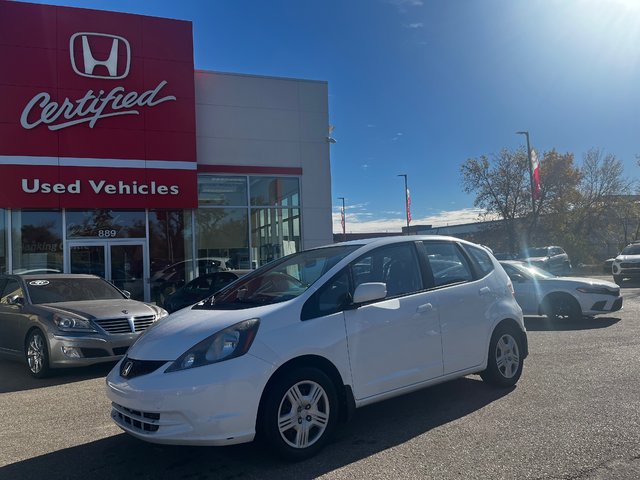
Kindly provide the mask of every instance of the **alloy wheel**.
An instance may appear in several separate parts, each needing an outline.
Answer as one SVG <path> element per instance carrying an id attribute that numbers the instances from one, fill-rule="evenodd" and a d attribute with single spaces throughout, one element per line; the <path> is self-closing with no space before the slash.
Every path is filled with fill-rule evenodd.
<path id="1" fill-rule="evenodd" d="M 29 368 L 35 375 L 42 371 L 46 357 L 46 354 L 44 340 L 42 336 L 38 331 L 31 334 L 27 350 L 27 359 Z"/>
<path id="2" fill-rule="evenodd" d="M 509 334 L 505 333 L 499 339 L 496 346 L 496 365 L 500 373 L 506 378 L 513 378 L 517 373 L 520 363 L 520 355 L 517 343 L 513 337 Z"/>
<path id="3" fill-rule="evenodd" d="M 318 441 L 326 430 L 329 420 L 330 410 L 329 401 L 327 393 L 321 385 L 313 381 L 300 381 L 291 387 L 285 394 L 280 403 L 278 411 L 278 428 L 283 441 L 292 448 L 303 449 L 309 447 Z"/>

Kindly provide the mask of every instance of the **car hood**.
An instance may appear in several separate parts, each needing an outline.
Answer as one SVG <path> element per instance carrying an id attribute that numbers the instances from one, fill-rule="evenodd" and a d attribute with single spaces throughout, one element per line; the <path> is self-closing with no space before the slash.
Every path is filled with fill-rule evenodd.
<path id="1" fill-rule="evenodd" d="M 528 257 L 524 259 L 525 262 L 538 263 L 548 262 L 549 257 Z"/>
<path id="2" fill-rule="evenodd" d="M 146 330 L 129 350 L 127 355 L 131 358 L 139 360 L 174 360 L 198 343 L 217 332 L 242 321 L 254 318 L 260 318 L 267 310 L 266 306 L 252 309 L 230 310 L 212 310 L 185 308 L 170 315 Z"/>
<path id="3" fill-rule="evenodd" d="M 34 305 L 34 307 L 43 309 L 47 311 L 60 314 L 69 313 L 77 315 L 91 320 L 98 319 L 137 316 L 155 315 L 159 312 L 155 308 L 142 302 L 128 299 L 117 299 L 113 300 L 101 300 L 81 301 L 59 302 L 55 303 Z"/>
<path id="4" fill-rule="evenodd" d="M 539 281 L 553 283 L 556 285 L 561 285 L 566 288 L 576 288 L 588 286 L 605 287 L 614 290 L 619 290 L 619 286 L 612 282 L 597 279 L 577 277 L 557 277 L 553 278 L 545 279 Z"/>

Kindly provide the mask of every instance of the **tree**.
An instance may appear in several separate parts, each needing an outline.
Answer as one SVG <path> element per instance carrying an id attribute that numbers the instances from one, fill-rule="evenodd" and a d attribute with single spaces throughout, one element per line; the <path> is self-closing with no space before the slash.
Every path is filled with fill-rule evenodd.
<path id="1" fill-rule="evenodd" d="M 528 158 L 523 148 L 514 152 L 504 149 L 494 157 L 491 163 L 486 156 L 469 159 L 461 166 L 461 171 L 463 188 L 466 193 L 476 193 L 474 205 L 486 210 L 488 216 L 498 216 L 502 221 L 507 241 L 507 248 L 511 251 L 516 251 L 517 239 L 517 219 L 523 217 L 527 214 L 530 203 L 530 182 L 528 176 Z"/>

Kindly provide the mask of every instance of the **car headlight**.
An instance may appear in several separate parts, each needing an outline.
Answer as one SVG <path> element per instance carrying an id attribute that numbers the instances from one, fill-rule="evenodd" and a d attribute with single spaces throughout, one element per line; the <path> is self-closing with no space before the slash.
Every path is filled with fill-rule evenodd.
<path id="1" fill-rule="evenodd" d="M 53 321 L 59 330 L 64 331 L 95 331 L 88 320 L 73 316 L 65 315 L 54 314 Z"/>
<path id="2" fill-rule="evenodd" d="M 157 308 L 157 320 L 163 319 L 169 315 L 169 312 L 163 308 L 159 307 L 155 307 Z"/>
<path id="3" fill-rule="evenodd" d="M 609 289 L 605 287 L 581 287 L 576 289 L 578 291 L 582 293 L 589 294 L 595 294 L 612 295 L 616 293 L 614 292 Z"/>
<path id="4" fill-rule="evenodd" d="M 245 354 L 249 349 L 255 337 L 260 323 L 259 319 L 255 318 L 233 325 L 212 335 L 194 346 L 182 355 L 169 366 L 165 371 L 166 373 L 188 369 L 216 363 L 238 357 Z"/>

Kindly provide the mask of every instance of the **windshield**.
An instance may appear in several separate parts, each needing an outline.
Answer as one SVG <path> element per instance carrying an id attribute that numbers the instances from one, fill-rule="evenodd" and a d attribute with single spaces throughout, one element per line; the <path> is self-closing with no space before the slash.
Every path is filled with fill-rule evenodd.
<path id="1" fill-rule="evenodd" d="M 292 299 L 302 294 L 319 278 L 350 253 L 360 247 L 359 245 L 344 245 L 305 251 L 288 256 L 259 268 L 254 272 L 244 277 L 201 304 L 194 307 L 200 309 L 234 309 L 247 308 L 277 303 Z"/>
<path id="2" fill-rule="evenodd" d="M 125 298 L 123 294 L 109 283 L 99 278 L 43 278 L 41 279 L 26 280 L 25 282 L 32 304 L 43 304 L 76 301 L 84 301 L 117 299 L 121 300 Z"/>
<path id="3" fill-rule="evenodd" d="M 640 244 L 632 244 L 634 245 L 629 245 L 622 250 L 621 255 L 640 255 Z"/>
<path id="4" fill-rule="evenodd" d="M 545 247 L 533 247 L 524 251 L 523 257 L 540 257 L 547 256 L 548 254 L 548 249 Z"/>

